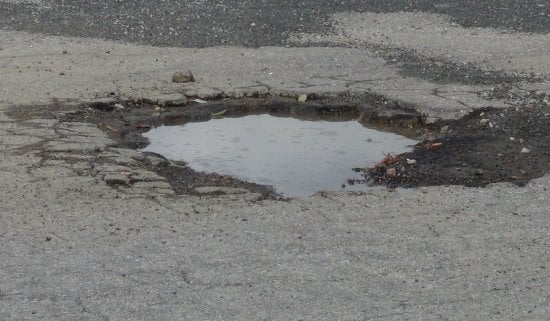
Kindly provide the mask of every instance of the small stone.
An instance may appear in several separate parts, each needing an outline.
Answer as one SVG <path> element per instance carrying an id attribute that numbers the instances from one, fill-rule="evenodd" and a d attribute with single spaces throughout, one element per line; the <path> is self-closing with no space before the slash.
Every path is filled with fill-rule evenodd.
<path id="1" fill-rule="evenodd" d="M 105 182 L 109 185 L 126 185 L 130 182 L 129 181 L 128 177 L 124 175 L 116 173 L 108 173 L 103 178 Z"/>
<path id="2" fill-rule="evenodd" d="M 529 153 L 530 151 L 530 150 L 524 147 L 524 148 L 521 149 L 520 153 Z"/>
<path id="3" fill-rule="evenodd" d="M 181 94 L 172 94 L 170 95 L 164 95 L 158 98 L 158 104 L 161 106 L 182 106 L 187 104 L 187 97 Z"/>
<path id="4" fill-rule="evenodd" d="M 425 124 L 433 124 L 439 121 L 440 119 L 441 118 L 433 117 L 427 117 L 424 121 Z"/>
<path id="5" fill-rule="evenodd" d="M 494 126 L 495 125 L 491 122 L 488 123 L 489 128 L 493 128 Z"/>
<path id="6" fill-rule="evenodd" d="M 45 240 L 48 242 L 52 240 L 52 237 L 48 236 L 48 238 L 47 236 Z"/>
<path id="7" fill-rule="evenodd" d="M 449 130 L 449 126 L 447 125 L 445 126 L 444 126 L 440 129 L 440 133 L 444 134 L 448 132 Z"/>
<path id="8" fill-rule="evenodd" d="M 489 124 L 490 120 L 485 118 L 483 119 L 481 119 L 480 122 L 481 125 L 486 126 Z"/>
<path id="9" fill-rule="evenodd" d="M 395 168 L 389 168 L 387 169 L 386 170 L 386 174 L 385 176 L 389 178 L 395 178 L 397 176 L 397 172 Z"/>
<path id="10" fill-rule="evenodd" d="M 168 161 L 160 155 L 154 155 L 150 153 L 146 155 L 146 159 L 149 164 L 155 167 L 156 166 L 157 166 L 160 164 L 167 163 Z"/>
<path id="11" fill-rule="evenodd" d="M 143 99 L 144 102 L 149 104 L 163 106 L 182 106 L 187 104 L 187 99 L 185 95 L 176 93 L 174 94 L 164 94 L 145 97 Z"/>
<path id="12" fill-rule="evenodd" d="M 484 116 L 485 114 L 486 113 L 482 112 L 480 113 L 480 117 Z"/>
<path id="13" fill-rule="evenodd" d="M 115 108 L 121 110 L 125 109 L 125 106 L 121 105 L 123 104 L 118 103 L 114 105 Z"/>
<path id="14" fill-rule="evenodd" d="M 406 162 L 408 163 L 406 164 L 412 165 L 416 164 L 417 161 L 414 159 L 409 159 L 407 158 Z"/>
<path id="15" fill-rule="evenodd" d="M 510 137 L 509 140 L 511 141 L 515 141 L 515 138 L 514 137 Z"/>
<path id="16" fill-rule="evenodd" d="M 305 103 L 306 102 L 308 98 L 307 94 L 303 94 L 298 97 L 298 102 L 303 103 Z"/>
<path id="17" fill-rule="evenodd" d="M 195 80 L 193 75 L 191 71 L 187 70 L 189 71 L 181 72 L 177 72 L 173 73 L 172 78 L 172 82 L 177 83 L 183 83 L 194 82 Z"/>

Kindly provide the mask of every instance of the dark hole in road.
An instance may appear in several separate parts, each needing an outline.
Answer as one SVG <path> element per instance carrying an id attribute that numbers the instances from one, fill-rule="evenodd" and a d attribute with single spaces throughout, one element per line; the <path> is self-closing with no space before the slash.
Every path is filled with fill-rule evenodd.
<path id="1" fill-rule="evenodd" d="M 30 106 L 11 108 L 10 115 L 17 119 L 59 117 L 61 122 L 93 122 L 103 129 L 117 142 L 116 147 L 139 149 L 146 148 L 149 143 L 143 134 L 152 129 L 164 126 L 175 126 L 205 122 L 222 113 L 225 118 L 234 118 L 261 114 L 312 121 L 341 122 L 356 120 L 370 128 L 380 128 L 414 138 L 422 137 L 423 141 L 415 146 L 413 150 L 389 157 L 381 156 L 377 165 L 370 168 L 368 159 L 364 158 L 352 166 L 362 167 L 358 173 L 360 179 L 355 182 L 353 174 L 341 176 L 343 180 L 352 176 L 350 184 L 358 182 L 393 187 L 408 187 L 442 185 L 486 186 L 491 183 L 510 182 L 521 186 L 527 184 L 531 179 L 543 176 L 550 171 L 550 122 L 549 95 L 537 92 L 514 93 L 512 101 L 518 106 L 501 109 L 490 108 L 476 111 L 457 120 L 442 121 L 434 124 L 424 124 L 421 115 L 411 110 L 411 106 L 406 106 L 377 95 L 325 98 L 316 97 L 305 103 L 297 103 L 295 99 L 271 96 L 236 99 L 221 99 L 205 103 L 190 103 L 184 106 L 161 106 L 145 103 L 139 100 L 98 100 L 76 109 L 74 103 L 61 101 L 52 106 Z M 163 160 L 156 155 L 148 155 L 138 164 L 165 177 L 178 194 L 211 194 L 226 193 L 222 190 L 209 192 L 199 191 L 199 187 L 238 187 L 260 194 L 265 198 L 280 198 L 270 186 L 251 182 L 232 176 L 194 170 L 186 162 Z M 92 153 L 96 156 L 95 163 L 105 161 L 101 150 Z M 511 95 L 504 86 L 499 96 Z M 313 161 L 313 165 L 322 162 L 320 158 Z M 345 189 L 366 188 L 353 186 Z M 52 156 L 44 152 L 44 157 Z M 151 161 L 152 157 L 161 161 Z"/>
<path id="2" fill-rule="evenodd" d="M 193 170 L 203 172 L 212 172 L 259 184 L 273 186 L 278 193 L 288 197 L 307 196 L 321 190 L 365 190 L 366 184 L 354 184 L 365 179 L 352 168 L 375 165 L 389 153 L 396 154 L 411 151 L 416 141 L 394 133 L 367 127 L 352 117 L 317 117 L 313 120 L 306 120 L 289 117 L 277 117 L 267 114 L 256 114 L 242 117 L 219 118 L 203 122 L 191 122 L 175 126 L 159 126 L 143 134 L 151 142 L 143 151 L 158 153 L 169 159 L 183 161 Z"/>

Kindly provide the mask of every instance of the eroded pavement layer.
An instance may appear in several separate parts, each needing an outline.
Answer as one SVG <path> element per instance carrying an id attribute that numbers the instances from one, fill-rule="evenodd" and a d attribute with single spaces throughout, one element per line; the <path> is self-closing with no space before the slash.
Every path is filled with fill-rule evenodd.
<path id="1" fill-rule="evenodd" d="M 311 45 L 307 47 L 216 47 L 203 49 L 150 47 L 99 40 L 38 35 L 17 31 L 0 30 L 0 196 L 0 320 L 298 320 L 546 320 L 550 312 L 549 175 L 530 181 L 524 188 L 501 182 L 482 188 L 446 186 L 390 190 L 377 187 L 366 193 L 321 192 L 311 197 L 281 201 L 265 199 L 255 192 L 212 186 L 220 195 L 178 195 L 168 181 L 143 165 L 163 161 L 156 157 L 120 147 L 95 124 L 79 121 L 58 121 L 60 114 L 47 117 L 14 117 L 11 112 L 16 108 L 23 115 L 26 106 L 63 101 L 92 101 L 113 94 L 129 99 L 176 93 L 207 99 L 268 93 L 272 95 L 371 93 L 415 109 L 433 120 L 457 118 L 481 107 L 523 107 L 523 100 L 548 94 L 548 34 L 523 35 L 485 28 L 471 29 L 454 25 L 441 16 L 405 13 L 335 15 L 331 33 L 294 34 L 287 42 Z M 190 84 L 171 83 L 171 73 L 191 69 L 198 81 Z M 409 32 L 412 26 L 433 32 L 428 40 L 422 32 Z M 463 50 L 465 44 L 480 38 L 474 47 Z"/>

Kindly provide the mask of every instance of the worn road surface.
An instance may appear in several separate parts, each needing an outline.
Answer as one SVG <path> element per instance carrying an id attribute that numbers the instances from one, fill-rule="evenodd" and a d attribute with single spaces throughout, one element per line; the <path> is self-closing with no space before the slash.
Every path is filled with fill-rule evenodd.
<path id="1" fill-rule="evenodd" d="M 378 187 L 364 193 L 325 192 L 289 201 L 261 200 L 257 194 L 225 189 L 225 195 L 209 196 L 176 195 L 166 179 L 140 165 L 160 161 L 155 157 L 119 147 L 94 123 L 59 121 L 62 117 L 83 108 L 82 103 L 96 101 L 112 95 L 125 99 L 177 93 L 209 99 L 221 95 L 236 97 L 259 94 L 294 96 L 301 94 L 368 94 L 394 101 L 423 113 L 428 121 L 455 119 L 482 107 L 525 107 L 531 96 L 549 98 L 536 101 L 550 109 L 550 5 L 547 0 L 521 1 L 328 1 L 293 2 L 270 1 L 162 1 L 0 0 L 0 320 L 489 320 L 548 320 L 550 309 L 550 175 L 534 179 L 525 187 L 497 183 L 481 189 L 451 186 L 390 190 Z M 191 69 L 197 81 L 189 84 L 171 83 L 172 72 Z M 122 176 L 132 178 L 132 184 L 115 188 L 107 183 Z"/>

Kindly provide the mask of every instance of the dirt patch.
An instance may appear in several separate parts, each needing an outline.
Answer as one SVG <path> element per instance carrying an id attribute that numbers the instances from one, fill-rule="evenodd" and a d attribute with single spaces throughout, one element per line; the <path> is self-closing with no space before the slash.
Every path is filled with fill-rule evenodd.
<path id="1" fill-rule="evenodd" d="M 518 108 L 477 110 L 472 114 L 452 122 L 438 124 L 442 130 L 438 138 L 419 143 L 412 152 L 388 158 L 378 166 L 363 170 L 367 181 L 372 183 L 406 187 L 443 185 L 485 186 L 490 183 L 509 182 L 519 185 L 524 185 L 532 179 L 543 176 L 550 171 L 550 107 L 543 101 L 544 97 L 532 96 L 529 105 Z"/>

